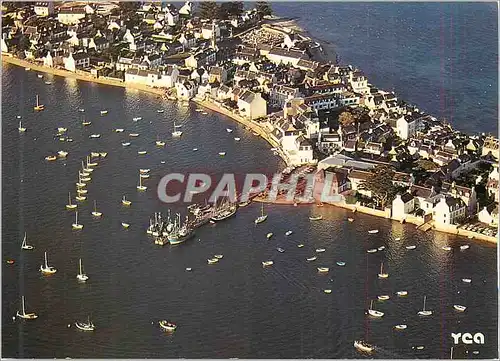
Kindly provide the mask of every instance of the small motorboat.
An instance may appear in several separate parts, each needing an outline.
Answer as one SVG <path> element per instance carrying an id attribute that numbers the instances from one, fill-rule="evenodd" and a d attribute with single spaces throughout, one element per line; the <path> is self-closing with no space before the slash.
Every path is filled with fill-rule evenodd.
<path id="1" fill-rule="evenodd" d="M 465 311 L 467 307 L 462 305 L 455 304 L 454 306 L 453 306 L 456 311 L 463 312 Z"/>
<path id="2" fill-rule="evenodd" d="M 395 240 L 395 241 L 399 241 L 402 239 L 400 237 L 396 237 Z"/>
<path id="3" fill-rule="evenodd" d="M 81 108 L 77 111 L 81 112 L 85 112 L 85 109 Z"/>
<path id="4" fill-rule="evenodd" d="M 193 270 L 192 269 L 191 267 L 187 267 L 185 270 L 189 272 Z"/>
<path id="5" fill-rule="evenodd" d="M 271 232 L 266 235 L 267 239 L 270 239 L 273 235 L 273 233 Z"/>
<path id="6" fill-rule="evenodd" d="M 66 158 L 69 153 L 65 151 L 61 151 L 63 150 L 59 151 L 58 152 L 58 156 L 62 158 Z"/>
<path id="7" fill-rule="evenodd" d="M 50 161 L 54 161 L 58 158 L 54 155 L 49 156 L 45 157 L 45 160 Z"/>
<path id="8" fill-rule="evenodd" d="M 165 146 L 166 143 L 163 141 L 158 140 L 155 142 L 156 146 L 161 147 Z"/>
<path id="9" fill-rule="evenodd" d="M 335 263 L 339 266 L 345 266 L 346 264 L 346 263 L 342 261 L 338 261 Z"/>
<path id="10" fill-rule="evenodd" d="M 193 148 L 193 151 L 198 151 L 198 148 Z"/>
<path id="11" fill-rule="evenodd" d="M 304 245 L 302 244 L 298 244 L 297 247 L 300 248 L 304 247 Z"/>
<path id="12" fill-rule="evenodd" d="M 453 249 L 451 247 L 446 245 L 447 246 L 443 246 L 442 249 L 446 251 L 450 251 Z"/>
<path id="13" fill-rule="evenodd" d="M 238 137 L 234 137 L 235 142 L 236 141 L 240 141 L 240 138 Z"/>
<path id="14" fill-rule="evenodd" d="M 278 252 L 283 253 L 286 251 L 282 248 L 278 247 L 277 250 Z"/>
<path id="15" fill-rule="evenodd" d="M 273 261 L 269 260 L 271 261 L 263 261 L 262 264 L 264 267 L 273 265 Z"/>
<path id="16" fill-rule="evenodd" d="M 317 257 L 315 256 L 311 257 L 310 257 L 306 259 L 308 262 L 311 262 L 317 259 Z"/>
<path id="17" fill-rule="evenodd" d="M 131 143 L 129 142 L 123 142 L 122 145 L 122 146 L 126 147 L 124 146 L 130 146 Z"/>
<path id="18" fill-rule="evenodd" d="M 15 261 L 11 259 L 10 259 L 5 262 L 10 265 L 11 265 L 15 263 Z"/>
<path id="19" fill-rule="evenodd" d="M 396 294 L 400 297 L 407 296 L 408 294 L 408 292 L 404 290 L 402 291 L 397 291 Z"/>
<path id="20" fill-rule="evenodd" d="M 99 138 L 102 136 L 99 134 L 92 134 L 88 137 L 91 138 Z"/>
<path id="21" fill-rule="evenodd" d="M 290 230 L 286 232 L 285 235 L 288 236 L 292 234 L 294 232 Z"/>
<path id="22" fill-rule="evenodd" d="M 231 133 L 233 130 L 229 128 L 226 128 L 226 131 L 229 133 Z"/>
<path id="23" fill-rule="evenodd" d="M 83 121 L 82 124 L 83 126 L 87 126 L 92 124 L 91 123 L 90 121 L 85 122 L 87 121 Z"/>
<path id="24" fill-rule="evenodd" d="M 329 294 L 333 291 L 330 289 L 326 289 L 322 291 L 325 292 L 323 293 Z"/>
<path id="25" fill-rule="evenodd" d="M 422 345 L 418 346 L 416 346 L 416 349 L 418 350 L 422 350 L 426 347 Z"/>
<path id="26" fill-rule="evenodd" d="M 106 152 L 100 152 L 99 155 L 100 157 L 105 158 L 106 157 L 108 153 Z"/>
<path id="27" fill-rule="evenodd" d="M 140 174 L 146 174 L 150 172 L 150 169 L 139 169 Z"/>
<path id="28" fill-rule="evenodd" d="M 106 110 L 101 110 L 100 113 L 101 115 L 105 115 L 109 112 Z"/>
<path id="29" fill-rule="evenodd" d="M 130 224 L 123 222 L 121 223 L 123 228 L 128 229 L 130 226 Z"/>
<path id="30" fill-rule="evenodd" d="M 416 249 L 416 245 L 412 245 L 404 247 L 409 250 L 411 250 Z"/>
<path id="31" fill-rule="evenodd" d="M 368 233 L 371 234 L 375 234 L 379 232 L 379 230 L 377 229 L 373 229 L 375 230 L 369 230 Z"/>
<path id="32" fill-rule="evenodd" d="M 384 273 L 383 267 L 383 263 L 381 263 L 380 273 L 379 271 L 378 276 L 378 277 L 382 279 L 385 279 L 389 277 L 389 274 L 385 272 Z"/>
<path id="33" fill-rule="evenodd" d="M 115 129 L 116 134 L 117 133 L 121 133 L 124 132 L 124 129 L 122 128 L 119 128 Z"/>
<path id="34" fill-rule="evenodd" d="M 309 219 L 311 221 L 315 221 L 322 220 L 323 218 L 323 216 L 321 215 L 317 215 L 319 216 L 310 216 Z"/>
<path id="35" fill-rule="evenodd" d="M 38 79 L 39 78 L 43 78 L 43 75 L 41 74 L 37 74 Z"/>
<path id="36" fill-rule="evenodd" d="M 174 324 L 165 320 L 161 320 L 163 321 L 159 321 L 159 324 L 162 329 L 168 332 L 172 332 L 176 330 L 177 326 Z"/>
<path id="37" fill-rule="evenodd" d="M 46 86 L 47 85 L 51 85 L 53 83 L 50 81 L 45 81 Z"/>
<path id="38" fill-rule="evenodd" d="M 226 154 L 226 152 L 219 152 L 219 154 L 218 152 L 219 156 L 225 156 Z"/>
<path id="39" fill-rule="evenodd" d="M 353 222 L 355 220 L 352 218 L 348 218 L 346 219 L 350 222 Z"/>
<path id="40" fill-rule="evenodd" d="M 325 252 L 325 249 L 323 248 L 320 248 L 316 249 L 317 254 L 318 253 L 322 253 Z"/>
<path id="41" fill-rule="evenodd" d="M 471 247 L 468 245 L 462 245 L 461 247 L 460 245 L 460 250 L 465 250 Z"/>
<path id="42" fill-rule="evenodd" d="M 327 267 L 318 267 L 317 269 L 319 273 L 325 273 L 329 272 L 329 268 Z"/>
<path id="43" fill-rule="evenodd" d="M 388 295 L 381 295 L 377 297 L 379 299 L 377 300 L 384 301 L 390 299 L 390 296 Z"/>
<path id="44" fill-rule="evenodd" d="M 139 135 L 139 133 L 129 133 L 129 136 L 132 137 L 138 137 Z"/>
<path id="45" fill-rule="evenodd" d="M 380 318 L 384 316 L 384 312 L 378 311 L 373 309 L 369 309 L 368 312 L 369 315 L 377 318 Z"/>
<path id="46" fill-rule="evenodd" d="M 163 109 L 159 109 L 158 108 L 157 113 L 164 113 L 164 110 Z"/>
<path id="47" fill-rule="evenodd" d="M 360 340 L 356 340 L 355 342 L 354 340 L 354 347 L 360 351 L 369 353 L 373 352 L 374 348 L 375 347 L 365 342 Z"/>
<path id="48" fill-rule="evenodd" d="M 142 150 L 137 152 L 139 156 L 140 155 L 144 155 L 147 154 L 147 151 Z"/>
<path id="49" fill-rule="evenodd" d="M 377 249 L 373 248 L 375 249 L 369 249 L 368 248 L 367 253 L 376 253 L 377 251 Z"/>
<path id="50" fill-rule="evenodd" d="M 376 249 L 379 251 L 383 251 L 385 248 L 385 246 L 381 246 Z"/>
<path id="51" fill-rule="evenodd" d="M 142 117 L 134 117 L 133 120 L 134 121 L 136 122 L 142 120 Z"/>
<path id="52" fill-rule="evenodd" d="M 462 278 L 462 281 L 465 283 L 471 283 L 472 280 L 468 278 Z"/>
<path id="53" fill-rule="evenodd" d="M 214 258 L 221 259 L 223 258 L 223 255 L 221 254 L 217 254 L 219 255 L 214 255 Z"/>
<path id="54" fill-rule="evenodd" d="M 407 328 L 407 325 L 405 324 L 400 324 L 393 327 L 398 330 L 403 330 Z"/>
<path id="55" fill-rule="evenodd" d="M 212 258 L 207 260 L 208 264 L 214 264 L 218 262 L 220 260 L 216 258 Z"/>

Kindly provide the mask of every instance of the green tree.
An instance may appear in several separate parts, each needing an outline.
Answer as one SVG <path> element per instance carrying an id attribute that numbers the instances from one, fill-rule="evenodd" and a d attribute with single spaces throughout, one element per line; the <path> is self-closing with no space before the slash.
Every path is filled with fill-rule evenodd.
<path id="1" fill-rule="evenodd" d="M 272 15 L 272 9 L 268 2 L 264 1 L 257 1 L 255 7 L 260 18 L 262 18 L 267 15 Z"/>
<path id="2" fill-rule="evenodd" d="M 198 16 L 203 19 L 213 20 L 218 18 L 219 14 L 219 6 L 217 5 L 215 1 L 211 1 L 207 0 L 200 3 L 198 10 Z"/>
<path id="3" fill-rule="evenodd" d="M 347 111 L 343 111 L 339 116 L 339 122 L 342 126 L 346 126 L 354 123 L 356 119 L 355 118 L 353 114 Z"/>
<path id="4" fill-rule="evenodd" d="M 242 14 L 244 6 L 243 2 L 239 1 L 233 1 L 229 2 L 223 2 L 221 5 L 220 4 L 218 18 L 224 20 L 234 16 L 239 16 Z"/>
<path id="5" fill-rule="evenodd" d="M 393 200 L 397 192 L 397 189 L 392 182 L 394 174 L 394 170 L 390 167 L 384 165 L 380 166 L 377 166 L 371 170 L 371 174 L 363 181 L 359 184 L 359 189 L 370 191 L 372 195 L 372 197 L 376 202 L 376 204 L 382 208 L 385 208 L 386 205 Z"/>
<path id="6" fill-rule="evenodd" d="M 123 1 L 118 4 L 121 11 L 123 13 L 135 12 L 139 7 L 140 6 L 140 2 L 130 1 Z"/>
<path id="7" fill-rule="evenodd" d="M 432 171 L 438 168 L 438 165 L 437 165 L 433 162 L 430 160 L 425 159 L 421 159 L 417 161 L 417 165 L 421 168 L 426 171 Z"/>

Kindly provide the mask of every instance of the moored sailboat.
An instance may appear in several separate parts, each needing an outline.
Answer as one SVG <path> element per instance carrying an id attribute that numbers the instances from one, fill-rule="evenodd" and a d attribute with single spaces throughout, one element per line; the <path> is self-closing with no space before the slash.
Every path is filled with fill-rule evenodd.
<path id="1" fill-rule="evenodd" d="M 79 262 L 79 272 L 76 277 L 77 277 L 78 281 L 82 282 L 86 282 L 87 281 L 89 277 L 84 273 L 83 274 L 82 265 L 82 261 L 80 257 Z"/>
<path id="2" fill-rule="evenodd" d="M 57 269 L 53 267 L 48 265 L 47 252 L 45 252 L 44 255 L 44 265 L 42 265 L 40 266 L 40 270 L 42 273 L 43 274 L 48 275 L 53 274 L 57 272 Z"/>
<path id="3" fill-rule="evenodd" d="M 34 110 L 36 111 L 40 111 L 44 110 L 44 105 L 43 105 L 39 103 L 39 97 L 37 93 L 36 98 L 36 106 L 34 106 Z"/>
<path id="4" fill-rule="evenodd" d="M 83 228 L 83 224 L 79 224 L 78 221 L 78 213 L 76 210 L 75 215 L 75 223 L 72 224 L 72 228 L 75 230 L 81 230 Z"/>
<path id="5" fill-rule="evenodd" d="M 98 212 L 97 209 L 96 204 L 96 200 L 94 200 L 94 210 L 91 214 L 95 217 L 100 217 L 102 216 L 102 212 Z"/>
<path id="6" fill-rule="evenodd" d="M 25 308 L 25 298 L 26 297 L 22 296 L 21 301 L 21 310 L 18 310 L 16 314 L 19 318 L 30 320 L 35 319 L 39 316 L 35 313 L 26 313 Z"/>
<path id="7" fill-rule="evenodd" d="M 25 233 L 21 247 L 22 250 L 32 250 L 35 248 L 31 245 L 28 245 L 27 242 L 27 236 L 26 231 Z"/>
<path id="8" fill-rule="evenodd" d="M 423 307 L 423 309 L 417 313 L 419 314 L 417 315 L 424 316 L 428 316 L 432 315 L 433 312 L 425 309 L 426 303 L 426 296 L 424 296 Z"/>
<path id="9" fill-rule="evenodd" d="M 68 198 L 69 203 L 66 205 L 66 209 L 73 209 L 77 208 L 77 204 L 72 204 L 71 201 L 71 196 L 69 191 Z"/>
<path id="10" fill-rule="evenodd" d="M 255 219 L 254 223 L 257 224 L 261 223 L 267 220 L 268 215 L 264 213 L 264 205 L 262 202 L 261 207 L 261 215 Z"/>

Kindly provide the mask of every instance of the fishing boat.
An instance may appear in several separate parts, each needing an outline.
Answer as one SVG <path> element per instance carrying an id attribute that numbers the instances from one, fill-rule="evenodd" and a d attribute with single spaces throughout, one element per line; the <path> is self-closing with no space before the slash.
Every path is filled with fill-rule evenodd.
<path id="1" fill-rule="evenodd" d="M 380 295 L 376 298 L 381 301 L 389 300 L 390 298 L 390 296 L 388 295 Z"/>
<path id="2" fill-rule="evenodd" d="M 75 215 L 75 223 L 72 224 L 72 228 L 75 230 L 81 230 L 83 228 L 83 224 L 79 224 L 78 221 L 78 213 L 76 210 Z"/>
<path id="3" fill-rule="evenodd" d="M 61 151 L 63 150 L 59 151 L 58 152 L 58 156 L 61 158 L 66 158 L 69 153 L 65 151 Z"/>
<path id="4" fill-rule="evenodd" d="M 20 120 L 19 122 L 18 130 L 21 134 L 22 133 L 26 132 L 27 129 L 26 128 L 22 126 L 22 122 Z"/>
<path id="5" fill-rule="evenodd" d="M 367 253 L 376 253 L 377 251 L 377 249 L 369 249 L 368 248 Z"/>
<path id="6" fill-rule="evenodd" d="M 30 245 L 27 244 L 27 236 L 26 231 L 25 233 L 21 247 L 22 250 L 33 250 L 34 248 L 34 246 Z"/>
<path id="7" fill-rule="evenodd" d="M 214 207 L 213 214 L 211 218 L 210 219 L 215 222 L 217 222 L 225 220 L 235 215 L 237 210 L 237 205 L 235 204 L 230 203 L 226 202 L 221 204 L 221 206 L 217 207 L 218 206 Z"/>
<path id="8" fill-rule="evenodd" d="M 125 146 L 130 146 L 131 143 L 129 142 L 124 142 L 123 141 L 122 146 L 127 147 Z"/>
<path id="9" fill-rule="evenodd" d="M 35 314 L 37 313 L 26 313 L 25 308 L 25 298 L 23 295 L 21 298 L 21 310 L 18 310 L 16 313 L 17 317 L 24 319 L 30 320 L 35 319 L 39 316 Z"/>
<path id="10" fill-rule="evenodd" d="M 139 155 L 143 155 L 147 154 L 147 151 L 141 150 L 143 151 L 139 151 L 137 152 L 138 154 Z"/>
<path id="11" fill-rule="evenodd" d="M 88 276 L 84 273 L 83 274 L 82 263 L 81 257 L 79 260 L 79 272 L 76 277 L 80 282 L 86 282 L 88 280 Z"/>
<path id="12" fill-rule="evenodd" d="M 383 269 L 383 261 L 381 264 L 380 273 L 378 275 L 379 278 L 388 278 L 389 274 L 384 272 Z"/>
<path id="13" fill-rule="evenodd" d="M 120 133 L 124 132 L 124 129 L 122 128 L 116 128 L 115 131 L 116 133 Z"/>
<path id="14" fill-rule="evenodd" d="M 355 342 L 354 340 L 354 347 L 360 351 L 369 353 L 373 352 L 374 348 L 375 347 L 365 342 L 360 340 L 356 340 Z"/>
<path id="15" fill-rule="evenodd" d="M 235 142 L 236 141 L 240 141 L 240 137 L 234 137 Z"/>
<path id="16" fill-rule="evenodd" d="M 216 258 L 212 258 L 207 260 L 208 264 L 214 264 L 218 262 L 220 260 Z"/>
<path id="17" fill-rule="evenodd" d="M 286 251 L 282 248 L 278 247 L 277 250 L 278 252 L 283 253 Z"/>
<path id="18" fill-rule="evenodd" d="M 94 200 L 94 210 L 95 211 L 91 212 L 92 216 L 96 217 L 100 217 L 102 216 L 102 212 L 98 212 L 97 209 L 96 204 L 96 200 Z"/>
<path id="19" fill-rule="evenodd" d="M 126 229 L 130 227 L 130 224 L 126 223 L 127 222 L 123 222 L 121 223 L 122 227 Z"/>
<path id="20" fill-rule="evenodd" d="M 398 324 L 400 325 L 395 325 L 394 328 L 398 330 L 403 330 L 407 328 L 407 325 L 405 324 Z"/>
<path id="21" fill-rule="evenodd" d="M 125 194 L 122 199 L 122 204 L 125 206 L 129 206 L 131 205 L 131 201 L 127 200 L 126 199 Z"/>
<path id="22" fill-rule="evenodd" d="M 109 112 L 106 110 L 101 110 L 100 113 L 101 115 L 105 115 Z"/>
<path id="23" fill-rule="evenodd" d="M 100 138 L 101 135 L 99 134 L 92 134 L 88 137 L 91 138 Z"/>
<path id="24" fill-rule="evenodd" d="M 326 289 L 322 291 L 325 292 L 323 293 L 329 294 L 333 291 L 330 289 Z"/>
<path id="25" fill-rule="evenodd" d="M 39 101 L 39 97 L 40 96 L 36 95 L 36 106 L 34 106 L 34 110 L 37 111 L 43 111 L 44 109 L 44 105 L 40 104 Z"/>
<path id="26" fill-rule="evenodd" d="M 176 130 L 176 125 L 174 121 L 174 131 L 172 132 L 172 136 L 174 137 L 178 137 L 182 136 L 183 132 L 179 130 Z"/>
<path id="27" fill-rule="evenodd" d="M 45 157 L 45 160 L 50 161 L 54 161 L 58 158 L 54 155 L 49 156 Z"/>
<path id="28" fill-rule="evenodd" d="M 327 267 L 318 267 L 317 269 L 319 273 L 325 273 L 329 272 L 329 268 Z"/>
<path id="29" fill-rule="evenodd" d="M 267 220 L 268 215 L 266 214 L 264 214 L 264 205 L 262 202 L 261 207 L 261 215 L 255 219 L 254 223 L 257 224 L 261 223 Z"/>
<path id="30" fill-rule="evenodd" d="M 467 278 L 462 278 L 462 281 L 465 283 L 471 283 L 471 279 Z"/>
<path id="31" fill-rule="evenodd" d="M 415 249 L 416 247 L 416 245 L 409 245 L 411 246 L 406 246 L 406 249 L 411 250 Z"/>
<path id="32" fill-rule="evenodd" d="M 371 234 L 375 234 L 379 232 L 379 230 L 377 229 L 373 229 L 375 230 L 369 230 L 368 233 Z"/>
<path id="33" fill-rule="evenodd" d="M 396 294 L 400 297 L 407 296 L 408 294 L 409 293 L 405 290 L 401 290 L 403 291 L 397 291 Z"/>
<path id="34" fill-rule="evenodd" d="M 83 121 L 82 124 L 83 126 L 87 126 L 91 125 L 91 121 Z"/>
<path id="35" fill-rule="evenodd" d="M 346 264 L 346 263 L 342 261 L 338 261 L 335 263 L 339 266 L 345 266 Z"/>
<path id="36" fill-rule="evenodd" d="M 425 310 L 426 302 L 426 296 L 424 296 L 423 303 L 423 309 L 417 313 L 418 315 L 423 316 L 428 316 L 432 315 L 433 312 L 429 310 Z"/>
<path id="37" fill-rule="evenodd" d="M 161 320 L 163 321 L 159 321 L 159 324 L 162 329 L 169 332 L 172 332 L 176 330 L 177 326 L 174 324 L 165 320 Z"/>
<path id="38" fill-rule="evenodd" d="M 317 259 L 317 257 L 315 256 L 313 256 L 305 259 L 309 262 L 311 262 Z"/>
<path id="39" fill-rule="evenodd" d="M 454 309 L 460 312 L 464 312 L 465 311 L 467 307 L 462 305 L 455 304 L 453 307 L 454 307 Z"/>
<path id="40" fill-rule="evenodd" d="M 57 269 L 53 267 L 48 265 L 47 252 L 44 252 L 44 265 L 41 265 L 40 268 L 41 273 L 47 275 L 53 274 L 57 272 Z"/>
<path id="41" fill-rule="evenodd" d="M 374 317 L 375 317 L 379 318 L 384 316 L 384 313 L 380 311 L 373 309 L 373 299 L 370 304 L 370 309 L 368 309 L 368 314 Z"/>
<path id="42" fill-rule="evenodd" d="M 324 248 L 319 248 L 317 249 L 316 250 L 317 253 L 322 253 L 326 251 Z"/>
<path id="43" fill-rule="evenodd" d="M 219 154 L 218 152 L 219 156 L 225 156 L 226 152 L 219 152 Z"/>
<path id="44" fill-rule="evenodd" d="M 133 120 L 134 121 L 136 122 L 142 120 L 142 117 L 134 117 Z"/>
<path id="45" fill-rule="evenodd" d="M 274 262 L 271 260 L 267 261 L 263 261 L 262 264 L 264 267 L 273 265 Z"/>
<path id="46" fill-rule="evenodd" d="M 286 236 L 288 236 L 292 234 L 294 232 L 290 230 L 286 232 L 285 235 Z"/>
<path id="47" fill-rule="evenodd" d="M 188 226 L 188 216 L 185 222 L 182 226 L 181 223 L 181 218 L 180 214 L 177 214 L 177 218 L 175 219 L 170 231 L 167 236 L 168 242 L 172 245 L 176 245 L 184 242 L 189 239 L 193 237 L 195 233 L 193 229 Z M 168 225 L 167 228 L 168 231 Z M 219 258 L 214 258 L 217 259 Z"/>
<path id="48" fill-rule="evenodd" d="M 267 232 L 266 238 L 269 239 L 274 235 L 272 234 L 274 233 L 270 232 L 268 234 Z"/>
<path id="49" fill-rule="evenodd" d="M 69 203 L 66 205 L 66 209 L 73 209 L 77 208 L 77 204 L 72 204 L 71 201 L 71 196 L 69 191 L 68 198 Z"/>
<path id="50" fill-rule="evenodd" d="M 309 219 L 311 221 L 318 221 L 323 219 L 323 216 L 321 215 L 317 215 L 319 216 L 310 216 Z"/>
<path id="51" fill-rule="evenodd" d="M 129 137 L 138 137 L 139 135 L 139 133 L 129 133 Z"/>
<path id="52" fill-rule="evenodd" d="M 90 316 L 87 321 L 88 322 L 78 322 L 80 321 L 75 322 L 75 326 L 79 329 L 83 331 L 93 331 L 95 330 L 95 326 L 90 320 Z"/>
<path id="53" fill-rule="evenodd" d="M 462 245 L 461 247 L 460 245 L 460 250 L 465 250 L 471 247 L 468 245 Z"/>
<path id="54" fill-rule="evenodd" d="M 442 249 L 446 251 L 450 251 L 452 248 L 449 246 L 443 246 Z"/>

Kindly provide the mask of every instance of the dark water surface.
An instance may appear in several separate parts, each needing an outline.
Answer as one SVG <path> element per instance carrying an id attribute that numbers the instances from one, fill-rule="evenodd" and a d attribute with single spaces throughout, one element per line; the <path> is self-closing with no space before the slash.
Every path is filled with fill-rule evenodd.
<path id="1" fill-rule="evenodd" d="M 149 218 L 156 210 L 166 212 L 166 206 L 158 200 L 155 187 L 162 176 L 170 172 L 274 172 L 284 166 L 269 150 L 270 146 L 231 121 L 211 112 L 205 115 L 136 91 L 108 87 L 45 75 L 43 79 L 14 66 L 4 66 L 2 78 L 2 234 L 3 264 L 2 345 L 4 357 L 137 357 L 342 358 L 361 357 L 352 346 L 354 339 L 363 338 L 378 346 L 377 358 L 448 357 L 452 341 L 450 332 L 484 332 L 486 344 L 456 347 L 454 357 L 474 357 L 465 351 L 480 350 L 479 359 L 497 356 L 497 321 L 496 246 L 443 234 L 417 231 L 413 227 L 356 213 L 353 224 L 346 221 L 351 214 L 338 208 L 267 206 L 269 220 L 256 227 L 253 221 L 260 212 L 260 205 L 252 204 L 228 221 L 197 230 L 196 238 L 180 246 L 157 248 L 144 232 Z M 71 231 L 74 213 L 65 209 L 68 191 L 75 192 L 75 182 L 82 158 L 91 151 L 109 152 L 93 173 L 87 201 L 79 206 L 79 218 L 85 229 L 79 232 Z M 13 320 L 22 293 L 27 297 L 28 311 L 37 312 L 40 318 L 30 322 Z M 373 303 L 375 308 L 386 313 L 381 320 L 368 319 L 363 312 L 378 295 L 391 294 L 391 300 Z M 97 328 L 94 333 L 83 333 L 67 325 L 90 314 Z M 139 168 L 152 168 L 146 193 L 136 191 Z M 59 270 L 53 277 L 42 277 L 38 270 L 47 249 L 50 263 Z M 156 323 L 162 318 L 176 322 L 179 328 L 172 336 L 162 333 Z M 75 281 L 79 256 L 90 279 L 82 286 Z M 66 127 L 74 143 L 61 142 L 53 138 L 56 127 Z M 424 294 L 434 315 L 424 320 L 417 316 Z M 61 149 L 70 152 L 66 161 L 46 162 L 44 157 Z M 184 122 L 182 139 L 170 138 L 174 120 Z M 20 252 L 20 244 L 25 231 L 36 250 Z M 32 108 L 37 92 L 46 106 L 45 112 L 33 113 Z M 94 198 L 104 215 L 101 220 L 93 220 L 90 214 Z M 16 115 L 20 115 L 29 132 L 19 136 Z M 121 144 L 132 131 L 141 134 L 125 149 Z M 390 277 L 384 281 L 376 278 L 382 261 Z M 326 249 L 315 262 L 305 262 L 320 246 Z M 223 253 L 224 257 L 217 265 L 207 265 L 207 258 Z M 166 147 L 158 150 L 154 143 L 158 135 L 167 141 Z M 125 210 L 119 201 L 125 193 L 133 205 Z M 386 251 L 367 255 L 366 249 L 386 245 Z M 310 223 L 308 216 L 322 213 L 324 221 Z M 456 303 L 469 307 L 462 315 L 452 309 Z M 408 330 L 393 332 L 394 324 L 408 323 Z M 263 270 L 260 262 L 273 258 L 274 266 Z M 316 267 L 331 267 L 328 275 L 318 275 Z M 405 288 L 410 295 L 398 299 L 394 293 Z M 448 243 L 455 247 L 449 253 L 440 248 Z M 461 252 L 457 246 L 469 243 L 471 248 Z M 87 127 L 80 125 L 83 117 L 93 123 Z M 121 227 L 122 220 L 132 224 L 127 231 Z M 101 133 L 101 139 L 88 139 L 92 133 Z M 16 259 L 14 266 L 5 265 L 5 259 Z M 327 10 L 346 4 L 325 4 Z M 404 247 L 412 243 L 418 246 L 412 252 Z M 344 260 L 347 266 L 338 268 L 335 261 Z M 99 116 L 100 109 L 110 110 L 108 116 Z M 367 230 L 379 228 L 379 234 L 369 235 Z M 264 235 L 272 231 L 276 235 L 269 241 Z M 113 133 L 114 128 L 125 128 L 125 133 Z M 465 277 L 473 279 L 470 285 L 460 281 Z M 149 151 L 145 156 L 136 155 L 142 149 Z M 276 247 L 284 247 L 285 253 L 277 253 Z M 295 232 L 288 237 L 283 234 L 289 229 Z M 144 118 L 137 123 L 131 120 L 137 116 Z M 424 344 L 424 350 L 411 349 Z M 235 130 L 230 134 L 224 130 L 229 127 Z"/>

